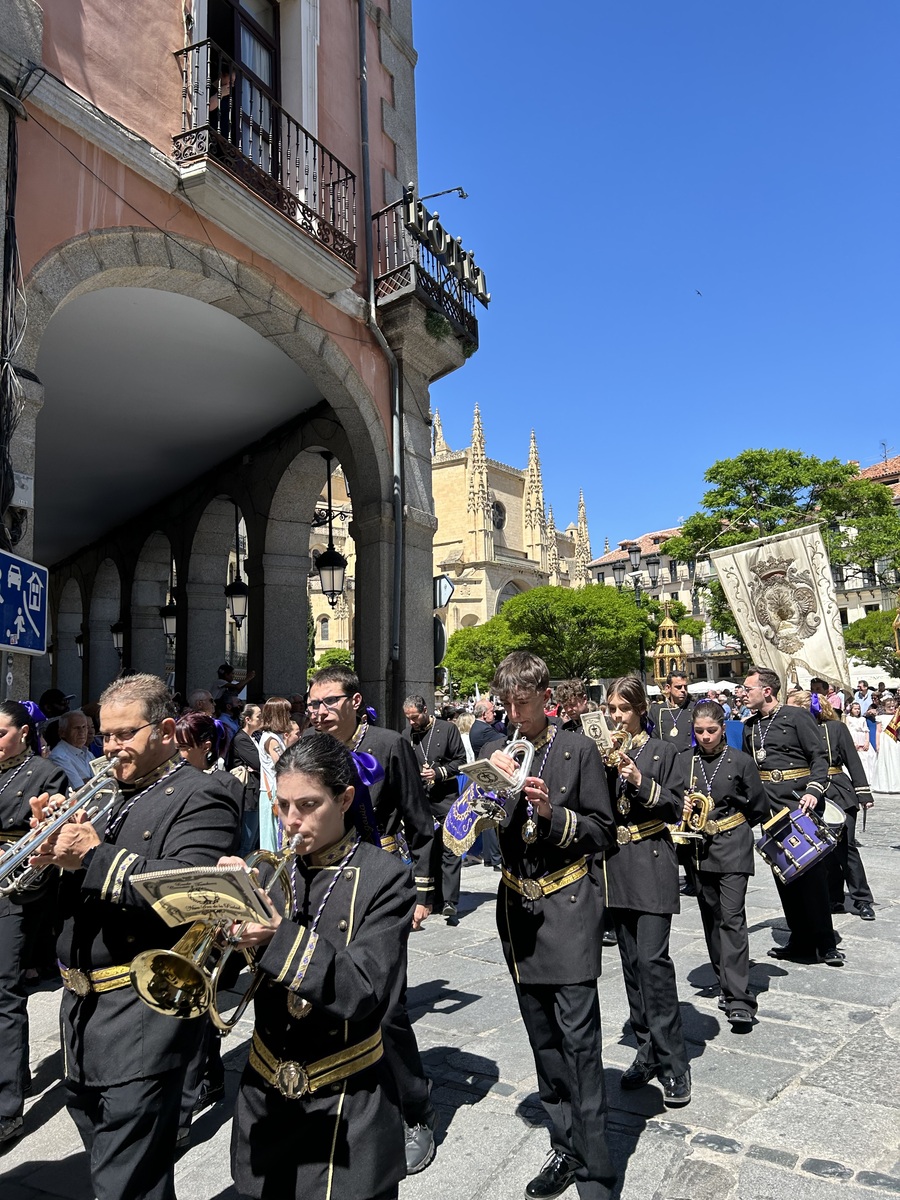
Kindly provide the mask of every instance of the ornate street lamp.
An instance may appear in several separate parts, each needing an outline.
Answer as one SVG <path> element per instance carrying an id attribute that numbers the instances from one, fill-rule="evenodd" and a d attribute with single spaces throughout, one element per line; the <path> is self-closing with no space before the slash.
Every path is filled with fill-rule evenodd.
<path id="1" fill-rule="evenodd" d="M 647 558 L 646 564 L 649 575 L 651 587 L 655 588 L 657 584 L 659 577 L 661 560 L 658 555 L 654 555 Z"/>
<path id="2" fill-rule="evenodd" d="M 121 661 L 123 654 L 124 636 L 127 625 L 120 619 L 109 627 L 112 635 L 114 648 L 119 656 Z"/>
<path id="3" fill-rule="evenodd" d="M 74 639 L 79 660 L 83 660 L 84 654 L 84 637 L 82 633 L 78 633 Z"/>
<path id="4" fill-rule="evenodd" d="M 230 614 L 239 630 L 248 613 L 249 589 L 241 575 L 240 554 L 239 519 L 239 510 L 236 503 L 234 504 L 235 524 L 236 573 L 234 580 L 226 586 L 224 590 Z"/>
<path id="5" fill-rule="evenodd" d="M 637 572 L 640 570 L 641 562 L 641 549 L 639 544 L 635 543 L 628 548 L 628 552 L 632 569 L 632 571 Z"/>
<path id="6" fill-rule="evenodd" d="M 325 459 L 326 471 L 327 505 L 326 509 L 328 525 L 328 548 L 318 556 L 315 564 L 319 577 L 322 594 L 326 597 L 331 607 L 335 607 L 344 589 L 344 583 L 347 561 L 336 549 L 333 542 L 333 519 L 331 469 L 332 455 L 328 452 L 323 452 L 321 456 Z"/>
<path id="7" fill-rule="evenodd" d="M 170 568 L 166 603 L 158 609 L 169 648 L 174 646 L 177 628 L 177 591 L 174 581 L 174 565 L 170 560 Z"/>

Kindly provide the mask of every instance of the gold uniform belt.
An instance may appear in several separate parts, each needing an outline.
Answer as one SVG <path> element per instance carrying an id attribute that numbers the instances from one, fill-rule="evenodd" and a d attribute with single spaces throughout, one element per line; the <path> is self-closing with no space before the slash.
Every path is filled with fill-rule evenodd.
<path id="1" fill-rule="evenodd" d="M 617 842 L 622 845 L 638 841 L 663 831 L 667 828 L 666 823 L 659 820 L 636 825 L 627 825 L 619 826 L 617 830 Z"/>
<path id="2" fill-rule="evenodd" d="M 381 848 L 392 854 L 396 854 L 400 852 L 400 847 L 396 837 L 388 835 L 381 837 L 380 842 Z"/>
<path id="3" fill-rule="evenodd" d="M 764 781 L 780 782 L 784 780 L 788 780 L 805 778 L 809 776 L 810 772 L 808 768 L 799 768 L 784 770 L 777 769 L 766 771 L 760 771 L 760 777 Z"/>
<path id="4" fill-rule="evenodd" d="M 740 825 L 747 821 L 743 813 L 736 813 L 720 820 L 712 819 L 708 820 L 704 827 L 703 832 L 711 836 L 727 831 Z"/>
<path id="5" fill-rule="evenodd" d="M 23 829 L 21 830 L 12 830 L 0 831 L 0 844 L 13 844 L 25 836 L 28 830 Z"/>
<path id="6" fill-rule="evenodd" d="M 365 1040 L 329 1056 L 307 1064 L 278 1059 L 264 1044 L 255 1030 L 253 1035 L 249 1057 L 250 1066 L 268 1083 L 276 1088 L 284 1098 L 296 1099 L 347 1078 L 378 1061 L 384 1055 L 381 1029 Z"/>
<path id="7" fill-rule="evenodd" d="M 587 873 L 587 864 L 585 856 L 554 873 L 537 878 L 522 878 L 514 876 L 504 865 L 501 876 L 504 884 L 527 899 L 533 901 L 552 894 L 584 877 Z"/>
<path id="8" fill-rule="evenodd" d="M 828 768 L 828 775 L 831 776 L 844 774 L 843 767 L 832 766 Z"/>
<path id="9" fill-rule="evenodd" d="M 87 971 L 76 968 L 68 968 L 58 963 L 64 986 L 76 996 L 84 997 L 92 992 L 101 993 L 121 988 L 130 984 L 130 964 L 121 965 Z"/>

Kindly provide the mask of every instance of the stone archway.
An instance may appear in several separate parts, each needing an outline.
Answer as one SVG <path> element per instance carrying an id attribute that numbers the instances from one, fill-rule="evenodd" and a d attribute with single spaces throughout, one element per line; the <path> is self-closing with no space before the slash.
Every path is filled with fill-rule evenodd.
<path id="1" fill-rule="evenodd" d="M 134 570 L 131 604 L 131 665 L 135 670 L 163 676 L 166 672 L 166 640 L 158 610 L 165 604 L 173 556 L 170 541 L 164 533 L 157 531 L 148 537 L 140 551 Z"/>
<path id="2" fill-rule="evenodd" d="M 78 581 L 71 576 L 62 588 L 54 624 L 57 634 L 55 666 L 56 684 L 66 695 L 74 695 L 73 707 L 82 703 L 82 687 L 83 664 L 77 648 L 76 637 L 81 635 L 84 619 L 83 597 Z"/>

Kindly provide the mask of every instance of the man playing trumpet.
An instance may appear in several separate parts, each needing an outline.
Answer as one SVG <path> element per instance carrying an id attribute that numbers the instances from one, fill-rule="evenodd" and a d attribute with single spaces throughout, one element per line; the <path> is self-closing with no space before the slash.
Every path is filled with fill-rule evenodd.
<path id="1" fill-rule="evenodd" d="M 180 931 L 168 927 L 130 885 L 131 876 L 148 871 L 211 865 L 237 847 L 241 816 L 234 796 L 212 777 L 180 760 L 166 686 L 155 676 L 139 674 L 114 681 L 100 698 L 101 737 L 107 754 L 118 756 L 115 771 L 121 794 L 99 831 L 82 812 L 44 841 L 31 861 L 36 867 L 57 866 L 65 872 L 59 895 L 64 923 L 57 947 L 63 980 L 62 1031 L 67 1105 L 90 1156 L 93 1195 L 99 1200 L 174 1200 L 174 1163 L 181 1097 L 186 1068 L 203 1032 L 200 1021 L 179 1021 L 147 1010 L 130 984 L 130 961 L 141 951 L 174 944 Z M 49 800 L 46 794 L 31 803 L 37 821 Z"/>

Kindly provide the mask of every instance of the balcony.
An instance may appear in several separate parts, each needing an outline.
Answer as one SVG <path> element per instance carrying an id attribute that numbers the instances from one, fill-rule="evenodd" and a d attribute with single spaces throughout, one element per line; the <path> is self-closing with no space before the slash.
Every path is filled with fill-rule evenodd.
<path id="1" fill-rule="evenodd" d="M 405 198 L 377 213 L 373 216 L 374 232 L 375 290 L 377 304 L 386 304 L 403 296 L 414 295 L 429 309 L 445 317 L 467 352 L 478 347 L 478 323 L 475 313 L 475 297 L 449 268 L 443 256 L 439 256 L 410 233 L 404 217 Z"/>
<path id="2" fill-rule="evenodd" d="M 245 71 L 209 39 L 177 52 L 182 74 L 182 132 L 173 136 L 174 158 L 186 189 L 197 188 L 198 207 L 240 233 L 249 244 L 325 292 L 350 285 L 356 276 L 356 179 L 352 172 L 280 106 Z M 247 204 L 246 193 L 223 182 L 217 173 L 206 170 L 211 161 L 278 213 L 279 229 L 269 214 Z M 309 238 L 316 253 L 311 257 L 302 247 Z M 285 249 L 284 229 L 290 230 L 292 244 Z M 293 238 L 294 229 L 302 232 L 304 239 Z"/>

